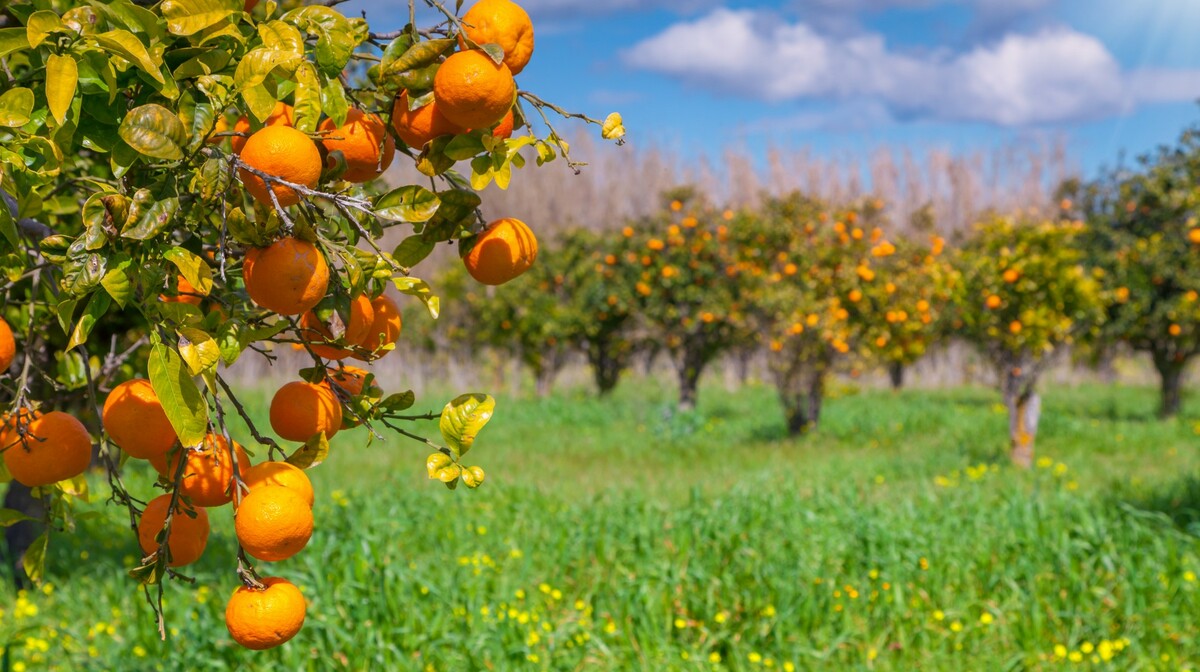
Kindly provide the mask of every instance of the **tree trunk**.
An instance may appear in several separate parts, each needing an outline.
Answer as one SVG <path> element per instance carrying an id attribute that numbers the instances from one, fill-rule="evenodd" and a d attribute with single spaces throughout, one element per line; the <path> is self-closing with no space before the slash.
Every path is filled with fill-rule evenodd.
<path id="1" fill-rule="evenodd" d="M 549 367 L 535 370 L 535 386 L 536 396 L 540 398 L 547 397 L 553 390 L 553 385 L 556 371 Z"/>
<path id="2" fill-rule="evenodd" d="M 822 408 L 826 377 L 824 367 L 817 367 L 809 369 L 797 365 L 776 377 L 776 384 L 784 411 L 789 436 L 797 436 L 814 429 L 818 425 Z"/>
<path id="3" fill-rule="evenodd" d="M 905 367 L 902 363 L 898 362 L 889 363 L 888 370 L 889 380 L 893 391 L 899 391 L 904 387 Z"/>
<path id="4" fill-rule="evenodd" d="M 1008 409 L 1010 442 L 1011 450 L 1010 456 L 1013 463 L 1020 468 L 1030 468 L 1033 463 L 1035 441 L 1040 417 L 1041 405 L 1040 396 L 1032 389 L 1021 391 L 1014 384 L 1011 389 L 1005 389 L 1005 404 Z"/>
<path id="5" fill-rule="evenodd" d="M 678 374 L 679 386 L 679 394 L 678 409 L 683 412 L 689 412 L 695 410 L 698 398 L 698 386 L 701 372 L 701 368 L 685 365 L 679 368 Z"/>
<path id="6" fill-rule="evenodd" d="M 1164 419 L 1169 419 L 1175 417 L 1181 409 L 1183 389 L 1182 390 L 1183 377 L 1188 359 L 1181 360 L 1166 353 L 1152 352 L 1155 367 L 1160 376 L 1160 401 L 1159 416 Z"/>
<path id="7" fill-rule="evenodd" d="M 626 366 L 627 358 L 622 356 L 617 349 L 620 346 L 608 340 L 598 340 L 588 344 L 587 355 L 597 389 L 601 396 L 605 396 L 612 392 L 618 384 L 620 377 Z"/>

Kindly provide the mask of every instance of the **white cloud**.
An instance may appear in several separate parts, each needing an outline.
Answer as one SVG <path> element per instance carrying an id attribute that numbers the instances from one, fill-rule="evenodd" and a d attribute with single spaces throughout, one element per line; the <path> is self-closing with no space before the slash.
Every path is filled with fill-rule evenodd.
<path id="1" fill-rule="evenodd" d="M 1196 95 L 1200 71 L 1125 72 L 1099 39 L 1065 28 L 1046 29 L 1028 35 L 1009 34 L 997 41 L 956 53 L 941 51 L 917 54 L 893 51 L 878 33 L 861 33 L 840 39 L 820 34 L 807 24 L 782 21 L 775 15 L 749 10 L 716 9 L 705 16 L 676 24 L 630 48 L 622 56 L 630 66 L 675 77 L 694 86 L 737 93 L 769 101 L 862 99 L 877 102 L 898 116 L 951 121 L 975 121 L 1011 126 L 1089 119 L 1128 111 L 1138 103 L 1190 99 Z M 918 2 L 922 0 L 853 0 L 859 2 Z M 973 0 L 981 4 L 997 0 Z"/>

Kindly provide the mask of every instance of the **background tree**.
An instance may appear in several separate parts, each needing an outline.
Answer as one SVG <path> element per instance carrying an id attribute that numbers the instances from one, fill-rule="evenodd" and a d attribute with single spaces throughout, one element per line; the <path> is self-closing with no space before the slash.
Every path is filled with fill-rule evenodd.
<path id="1" fill-rule="evenodd" d="M 1099 271 L 1106 294 L 1107 321 L 1099 339 L 1105 343 L 1121 342 L 1136 351 L 1148 353 L 1160 379 L 1160 416 L 1171 417 L 1178 413 L 1182 404 L 1184 374 L 1193 358 L 1200 352 L 1200 225 L 1197 220 L 1200 195 L 1195 186 L 1200 180 L 1200 128 L 1185 129 L 1174 146 L 1162 147 L 1157 153 L 1142 158 L 1137 172 L 1112 174 L 1087 184 L 1069 184 L 1059 191 L 1078 205 L 1068 209 L 1084 215 L 1089 225 L 1082 242 Z"/>
<path id="2" fill-rule="evenodd" d="M 633 262 L 627 253 L 625 235 L 609 233 L 599 235 L 577 228 L 566 235 L 562 244 L 565 249 L 584 253 L 583 257 L 573 260 L 566 270 L 569 299 L 574 323 L 572 330 L 575 343 L 585 353 L 597 389 L 601 395 L 607 395 L 616 387 L 622 374 L 630 365 L 637 346 L 634 331 L 634 312 L 637 301 L 635 290 L 641 269 L 640 260 Z"/>
<path id="3" fill-rule="evenodd" d="M 1038 222 L 996 217 L 981 225 L 955 259 L 962 278 L 955 294 L 955 332 L 976 345 L 995 367 L 1009 419 L 1012 462 L 1024 467 L 1031 466 L 1041 409 L 1037 388 L 1039 377 L 1063 347 L 1071 344 L 1075 338 L 1097 327 L 1103 319 L 1100 287 L 1083 265 L 1083 256 L 1076 243 L 1084 225 L 1074 222 Z"/>
<path id="4" fill-rule="evenodd" d="M 691 188 L 682 188 L 664 193 L 665 211 L 624 230 L 628 243 L 624 251 L 625 263 L 641 266 L 634 288 L 641 327 L 645 338 L 659 343 L 669 354 L 679 381 L 679 409 L 695 409 L 700 378 L 707 367 L 720 355 L 750 336 L 740 274 L 727 272 L 738 262 L 729 238 L 728 221 L 725 214 L 708 204 Z"/>

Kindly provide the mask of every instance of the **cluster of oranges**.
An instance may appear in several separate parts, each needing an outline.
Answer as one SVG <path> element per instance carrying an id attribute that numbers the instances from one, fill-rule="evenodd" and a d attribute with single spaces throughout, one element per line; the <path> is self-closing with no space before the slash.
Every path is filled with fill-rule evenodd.
<path id="1" fill-rule="evenodd" d="M 489 129 L 496 138 L 510 138 L 514 130 L 516 93 L 515 76 L 529 63 L 534 47 L 533 25 L 524 9 L 509 0 L 480 0 L 463 17 L 458 50 L 440 63 L 433 81 L 432 100 L 414 108 L 407 89 L 400 92 L 392 105 L 391 128 L 409 147 L 420 150 L 437 137 L 467 133 L 474 129 Z M 379 177 L 393 163 L 396 145 L 381 116 L 352 108 L 341 125 L 327 118 L 318 126 L 319 143 L 294 127 L 294 109 L 279 101 L 260 129 L 251 133 L 252 123 L 246 115 L 234 122 L 230 142 L 242 165 L 238 173 L 246 190 L 256 201 L 268 207 L 286 208 L 300 202 L 304 190 L 317 187 L 324 166 L 337 166 L 339 154 L 345 166 L 340 178 L 351 183 L 364 183 Z M 477 281 L 491 285 L 502 284 L 524 273 L 536 261 L 537 241 L 529 227 L 519 220 L 507 218 L 493 221 L 463 249 L 464 266 Z M 221 143 L 229 124 L 221 117 L 210 141 Z M 503 51 L 502 62 L 495 62 L 482 45 L 498 45 Z M 313 249 L 300 251 L 305 264 L 316 265 Z M 264 303 L 252 294 L 258 304 L 282 314 L 294 314 Z M 301 300 L 302 313 L 313 307 Z M 303 298 L 319 301 L 325 293 Z M 327 274 L 323 267 L 314 271 Z"/>

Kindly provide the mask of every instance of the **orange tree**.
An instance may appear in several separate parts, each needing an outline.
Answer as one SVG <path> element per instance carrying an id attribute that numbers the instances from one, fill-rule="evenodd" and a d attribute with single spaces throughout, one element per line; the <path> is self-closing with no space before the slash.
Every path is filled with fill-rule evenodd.
<path id="1" fill-rule="evenodd" d="M 742 259 L 734 271 L 759 278 L 752 288 L 756 330 L 767 339 L 768 359 L 784 410 L 789 433 L 798 434 L 814 428 L 819 422 L 827 380 L 837 365 L 860 356 L 865 336 L 879 313 L 875 303 L 887 296 L 877 265 L 895 251 L 878 227 L 880 212 L 875 200 L 842 209 L 830 209 L 823 202 L 795 194 L 767 202 L 759 212 L 742 213 L 734 222 Z"/>
<path id="2" fill-rule="evenodd" d="M 1079 222 L 1037 222 L 996 217 L 980 226 L 955 259 L 962 278 L 955 291 L 955 333 L 975 344 L 995 367 L 1008 415 L 1012 461 L 1023 467 L 1031 466 L 1040 412 L 1040 398 L 1037 392 L 1038 379 L 1057 354 L 1078 337 L 1095 330 L 1103 319 L 1100 286 L 1082 264 L 1083 256 L 1076 244 L 1083 227 Z"/>
<path id="3" fill-rule="evenodd" d="M 864 322 L 860 347 L 868 360 L 882 364 L 887 370 L 893 389 L 903 387 L 905 369 L 923 357 L 931 347 L 945 336 L 947 324 L 946 316 L 957 274 L 944 253 L 945 241 L 937 235 L 929 236 L 929 245 L 910 238 L 897 238 L 894 243 L 883 239 L 882 229 L 874 228 L 870 235 L 878 242 L 870 249 L 874 270 L 878 273 L 879 281 L 870 283 L 861 291 L 859 319 Z"/>
<path id="4" fill-rule="evenodd" d="M 491 396 L 475 393 L 454 398 L 441 412 L 415 413 L 412 392 L 381 393 L 370 372 L 345 363 L 384 357 L 400 340 L 399 307 L 384 289 L 413 297 L 436 317 L 441 302 L 412 269 L 440 242 L 460 244 L 466 269 L 484 282 L 503 282 L 527 270 L 536 258 L 536 241 L 528 227 L 509 219 L 485 223 L 477 190 L 494 181 L 504 188 L 529 147 L 541 164 L 567 152 L 547 114 L 564 111 L 517 87 L 513 78 L 532 55 L 532 27 L 522 9 L 507 0 L 491 0 L 464 20 L 435 0 L 439 24 L 383 35 L 327 6 L 236 0 L 170 0 L 163 3 L 45 1 L 4 4 L 0 12 L 0 254 L 4 267 L 0 345 L 0 395 L 6 408 L 0 435 L 9 494 L 27 492 L 21 511 L 4 510 L 0 521 L 40 532 L 23 553 L 24 572 L 37 581 L 54 536 L 72 528 L 72 512 L 98 435 L 98 453 L 116 502 L 125 507 L 144 558 L 130 575 L 144 587 L 165 638 L 161 584 L 202 553 L 209 533 L 205 508 L 236 504 L 238 589 L 225 611 L 229 632 L 242 645 L 260 650 L 286 642 L 304 622 L 305 599 L 285 578 L 261 575 L 264 564 L 288 557 L 306 546 L 313 527 L 311 488 L 303 472 L 326 458 L 329 437 L 349 426 L 367 425 L 367 442 L 386 427 L 436 451 L 425 460 L 429 476 L 448 485 L 479 486 L 485 474 L 462 459 L 495 408 Z M 277 392 L 271 404 L 271 431 L 254 425 L 222 371 L 245 355 L 268 357 L 281 342 L 302 348 L 313 364 Z M 429 177 L 428 183 L 382 191 L 375 180 L 398 155 Z M 156 492 L 130 492 L 121 473 L 144 458 L 159 474 Z M 252 451 L 230 436 L 228 415 L 238 414 L 248 423 Z M 386 230 L 398 227 L 412 232 L 394 251 L 378 246 Z M 441 442 L 423 438 L 414 421 L 439 419 Z M 614 114 L 602 124 L 605 137 L 620 138 L 621 120 Z M 548 133 L 541 138 L 524 122 L 535 111 Z M 420 119 L 445 117 L 451 123 L 425 129 Z M 509 21 L 493 22 L 486 12 L 499 10 Z"/>
<path id="5" fill-rule="evenodd" d="M 706 367 L 721 354 L 752 337 L 745 301 L 742 273 L 730 272 L 737 262 L 724 213 L 714 209 L 689 187 L 666 192 L 664 211 L 623 229 L 624 244 L 617 262 L 634 266 L 633 301 L 640 326 L 641 338 L 661 345 L 666 350 L 677 373 L 679 388 L 678 406 L 682 410 L 692 410 L 696 405 L 699 381 Z"/>
<path id="6" fill-rule="evenodd" d="M 1167 418 L 1178 414 L 1182 400 L 1182 382 L 1186 368 L 1200 350 L 1200 224 L 1197 220 L 1200 196 L 1195 187 L 1200 175 L 1200 128 L 1185 130 L 1174 147 L 1167 147 L 1141 160 L 1141 168 L 1137 173 L 1111 176 L 1063 191 L 1072 198 L 1062 204 L 1083 214 L 1089 224 L 1082 243 L 1099 270 L 1106 293 L 1107 320 L 1101 334 L 1102 342 L 1127 344 L 1132 350 L 1148 353 L 1160 377 L 1160 415 Z"/>

